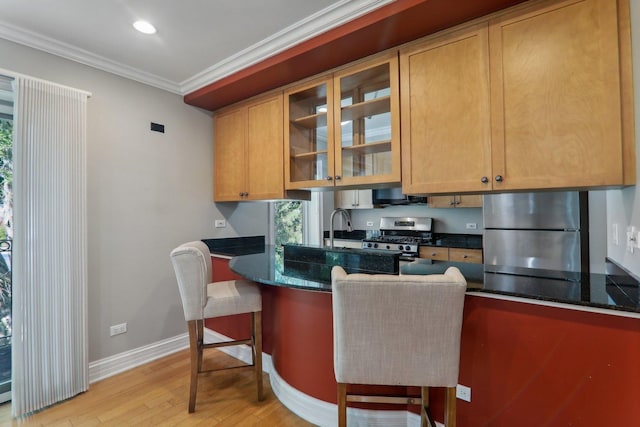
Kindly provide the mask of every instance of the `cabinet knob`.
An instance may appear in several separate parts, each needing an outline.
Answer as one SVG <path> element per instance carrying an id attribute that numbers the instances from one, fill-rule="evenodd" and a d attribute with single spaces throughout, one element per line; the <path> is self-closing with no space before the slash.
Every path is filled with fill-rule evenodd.
<path id="1" fill-rule="evenodd" d="M 456 205 L 456 203 L 455 199 L 452 199 L 450 202 L 450 206 L 452 206 Z"/>
<path id="2" fill-rule="evenodd" d="M 328 181 L 332 181 L 333 179 L 333 177 L 329 176 L 327 176 L 326 179 Z"/>
<path id="3" fill-rule="evenodd" d="M 431 256 L 436 256 L 436 253 L 432 253 Z"/>
<path id="4" fill-rule="evenodd" d="M 464 254 L 466 255 L 463 255 L 464 260 L 465 259 L 468 258 L 468 255 Z"/>
<path id="5" fill-rule="evenodd" d="M 341 176 L 340 175 L 336 175 L 335 178 L 336 181 L 341 180 Z"/>
<path id="6" fill-rule="evenodd" d="M 489 182 L 489 179 L 485 176 L 484 175 L 481 179 L 481 182 L 486 184 L 487 183 Z"/>
<path id="7" fill-rule="evenodd" d="M 503 177 L 501 175 L 497 175 L 495 178 L 495 179 L 497 182 L 501 182 L 503 181 Z"/>

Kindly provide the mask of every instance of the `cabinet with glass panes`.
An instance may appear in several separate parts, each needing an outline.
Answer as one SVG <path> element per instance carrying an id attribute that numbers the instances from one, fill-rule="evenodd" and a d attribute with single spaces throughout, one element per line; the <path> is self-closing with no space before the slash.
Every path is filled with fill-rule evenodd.
<path id="1" fill-rule="evenodd" d="M 287 189 L 361 185 L 366 184 L 394 184 L 400 182 L 399 105 L 398 62 L 396 52 L 348 67 L 285 91 L 285 185 Z"/>

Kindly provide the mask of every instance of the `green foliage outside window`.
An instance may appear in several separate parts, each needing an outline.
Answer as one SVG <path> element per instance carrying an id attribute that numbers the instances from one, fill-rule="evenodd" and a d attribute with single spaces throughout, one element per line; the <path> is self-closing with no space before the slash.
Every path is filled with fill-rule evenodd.
<path id="1" fill-rule="evenodd" d="M 302 243 L 302 202 L 298 201 L 282 201 L 280 202 L 275 202 L 275 241 L 276 247 L 286 243 Z"/>
<path id="2" fill-rule="evenodd" d="M 0 240 L 10 240 L 13 238 L 12 225 L 12 214 L 13 200 L 12 183 L 13 179 L 12 162 L 12 121 L 0 119 Z M 11 336 L 11 305 L 12 301 L 11 276 L 10 266 L 5 257 L 6 253 L 0 253 L 0 338 Z M 10 247 L 2 244 L 0 250 Z M 0 341 L 0 345 L 4 344 Z"/>

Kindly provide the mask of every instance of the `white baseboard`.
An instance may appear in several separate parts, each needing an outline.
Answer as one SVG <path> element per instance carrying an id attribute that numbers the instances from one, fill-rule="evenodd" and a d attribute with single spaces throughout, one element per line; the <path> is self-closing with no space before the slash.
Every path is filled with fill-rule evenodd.
<path id="1" fill-rule="evenodd" d="M 188 334 L 185 333 L 177 336 L 148 345 L 89 363 L 89 381 L 92 383 L 112 376 L 125 371 L 171 354 L 184 349 L 188 347 Z"/>
<path id="2" fill-rule="evenodd" d="M 263 371 L 269 374 L 271 387 L 275 395 L 287 408 L 312 424 L 323 427 L 334 427 L 337 422 L 337 405 L 323 401 L 308 395 L 294 388 L 281 378 L 273 366 L 271 356 L 263 352 Z M 98 381 L 184 349 L 188 347 L 188 336 L 187 333 L 146 346 L 96 361 L 89 364 L 89 371 L 90 383 Z M 348 408 L 347 413 L 349 427 L 420 427 L 420 415 L 405 411 L 390 411 L 370 410 L 355 408 Z M 251 363 L 251 348 L 246 345 L 218 348 L 222 351 L 246 363 Z M 230 338 L 215 331 L 205 328 L 204 333 L 205 342 L 217 342 L 226 341 Z M 435 423 L 439 427 L 444 427 L 441 423 Z"/>

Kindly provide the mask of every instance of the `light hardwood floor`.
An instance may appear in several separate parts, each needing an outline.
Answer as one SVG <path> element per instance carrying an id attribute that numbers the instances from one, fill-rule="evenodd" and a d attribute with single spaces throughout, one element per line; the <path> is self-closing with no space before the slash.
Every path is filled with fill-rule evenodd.
<path id="1" fill-rule="evenodd" d="M 269 386 L 269 375 L 264 375 L 265 401 L 257 402 L 255 385 L 252 370 L 244 370 L 202 374 L 199 378 L 196 411 L 192 414 L 187 413 L 189 365 L 189 353 L 185 350 L 92 384 L 87 392 L 21 420 L 12 420 L 10 404 L 0 405 L 0 426 L 75 426 L 212 426 L 221 427 L 254 426 L 303 427 L 312 425 L 297 416 L 280 403 Z M 227 366 L 241 363 L 217 350 L 209 350 L 205 360 L 211 366 Z"/>

